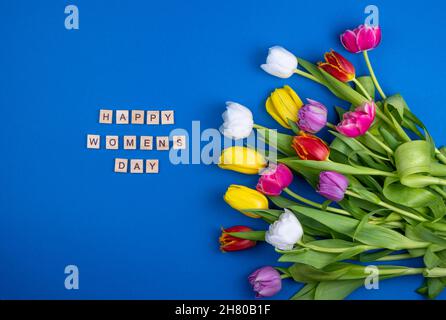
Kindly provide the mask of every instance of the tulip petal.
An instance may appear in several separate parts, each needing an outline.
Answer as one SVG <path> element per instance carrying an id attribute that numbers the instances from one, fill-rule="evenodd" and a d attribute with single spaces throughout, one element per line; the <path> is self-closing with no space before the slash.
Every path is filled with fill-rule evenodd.
<path id="1" fill-rule="evenodd" d="M 376 38 L 374 30 L 371 27 L 365 26 L 358 31 L 357 38 L 357 45 L 359 50 L 362 51 L 366 51 L 375 48 Z"/>
<path id="2" fill-rule="evenodd" d="M 341 42 L 345 49 L 350 52 L 352 53 L 356 53 L 360 52 L 360 51 L 357 45 L 356 36 L 355 32 L 354 32 L 350 30 L 346 30 L 340 37 Z"/>

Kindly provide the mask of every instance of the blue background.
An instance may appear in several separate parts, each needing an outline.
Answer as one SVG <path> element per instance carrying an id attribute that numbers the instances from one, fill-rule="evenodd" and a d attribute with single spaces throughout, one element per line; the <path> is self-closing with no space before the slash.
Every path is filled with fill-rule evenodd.
<path id="1" fill-rule="evenodd" d="M 309 60 L 318 61 L 326 50 L 333 48 L 343 52 L 337 39 L 340 32 L 363 22 L 368 1 L 232 1 L 126 1 L 108 0 L 38 1 L 0 0 L 0 109 L 0 298 L 115 299 L 225 299 L 254 298 L 246 279 L 250 272 L 263 265 L 276 265 L 277 256 L 269 245 L 261 244 L 248 251 L 223 254 L 218 249 L 219 227 L 241 224 L 264 230 L 264 222 L 245 217 L 227 206 L 221 198 L 230 183 L 255 186 L 256 178 L 204 165 L 170 165 L 167 153 L 117 150 L 86 150 L 86 134 L 133 134 L 160 135 L 168 133 L 171 127 L 99 125 L 97 121 L 99 108 L 125 109 L 173 106 L 176 111 L 176 127 L 190 129 L 192 120 L 200 120 L 202 129 L 219 127 L 225 100 L 237 101 L 252 108 L 257 123 L 272 127 L 278 127 L 264 110 L 264 102 L 270 91 L 288 83 L 304 98 L 311 97 L 331 106 L 340 103 L 321 87 L 297 76 L 284 80 L 269 76 L 259 68 L 270 46 L 278 44 Z M 383 44 L 370 55 L 385 92 L 403 94 L 413 110 L 426 124 L 439 144 L 444 143 L 444 79 L 445 41 L 444 4 L 425 1 L 410 5 L 405 1 L 374 1 L 380 10 L 380 23 L 383 29 Z M 357 290 L 350 299 L 421 299 L 414 291 L 421 283 L 422 277 L 407 277 L 380 282 L 380 290 Z M 114 157 L 160 158 L 160 175 L 113 174 Z M 67 4 L 76 4 L 80 12 L 80 31 L 66 30 L 64 9 Z M 80 268 L 80 290 L 66 290 L 64 268 L 71 263 Z M 288 280 L 276 298 L 287 299 L 298 290 L 299 285 Z M 356 65 L 359 74 L 366 72 L 361 55 L 345 54 Z M 292 188 L 316 199 L 309 187 L 298 181 Z M 420 261 L 412 260 L 409 265 L 420 265 Z"/>

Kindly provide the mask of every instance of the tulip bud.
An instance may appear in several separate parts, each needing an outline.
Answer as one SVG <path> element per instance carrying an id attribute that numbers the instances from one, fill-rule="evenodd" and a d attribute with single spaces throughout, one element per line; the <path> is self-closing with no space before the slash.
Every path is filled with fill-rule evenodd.
<path id="1" fill-rule="evenodd" d="M 229 204 L 233 208 L 239 211 L 245 215 L 254 218 L 258 218 L 261 216 L 245 211 L 250 209 L 255 210 L 268 209 L 268 199 L 261 193 L 253 189 L 244 186 L 238 185 L 231 185 L 227 190 L 224 196 L 225 202 Z"/>
<path id="2" fill-rule="evenodd" d="M 325 71 L 340 81 L 345 82 L 349 82 L 355 78 L 355 69 L 353 65 L 346 59 L 338 53 L 332 50 L 333 51 L 325 53 L 324 57 L 327 62 L 319 62 L 318 66 Z"/>
<path id="3" fill-rule="evenodd" d="M 343 119 L 336 127 L 337 131 L 344 135 L 348 137 L 354 138 L 365 134 L 372 124 L 374 120 L 376 112 L 376 107 L 373 101 L 369 102 L 366 102 L 362 105 L 358 107 L 353 111 L 347 112 L 343 114 Z"/>
<path id="4" fill-rule="evenodd" d="M 276 89 L 269 97 L 266 102 L 266 109 L 269 114 L 282 126 L 289 129 L 291 128 L 288 122 L 289 119 L 293 122 L 297 122 L 298 118 L 298 112 L 303 104 L 301 100 L 294 90 L 288 86 L 284 86 L 283 88 Z"/>
<path id="5" fill-rule="evenodd" d="M 229 234 L 235 232 L 248 232 L 253 230 L 249 227 L 241 226 L 234 226 L 226 229 L 222 229 L 222 234 L 219 239 L 220 244 L 220 248 L 223 252 L 227 252 L 238 251 L 248 249 L 256 245 L 256 241 L 245 239 L 238 238 Z"/>
<path id="6" fill-rule="evenodd" d="M 317 187 L 317 192 L 326 198 L 330 200 L 338 202 L 342 200 L 349 184 L 348 179 L 343 175 L 339 173 L 332 171 L 322 171 L 319 176 L 319 183 Z"/>
<path id="7" fill-rule="evenodd" d="M 298 241 L 300 241 L 303 235 L 303 229 L 299 221 L 295 215 L 289 210 L 285 209 L 278 219 L 274 223 L 270 225 L 269 230 L 265 234 L 265 241 L 272 245 L 277 249 L 282 250 L 291 250 Z"/>
<path id="8" fill-rule="evenodd" d="M 301 130 L 312 133 L 316 133 L 322 129 L 326 125 L 327 121 L 327 114 L 328 112 L 326 107 L 322 104 L 314 100 L 307 99 L 307 104 L 300 108 L 298 115 L 299 120 L 298 121 L 298 125 Z"/>
<path id="9" fill-rule="evenodd" d="M 270 266 L 265 266 L 253 272 L 248 278 L 249 283 L 252 285 L 253 289 L 256 293 L 256 298 L 269 297 L 274 295 L 281 290 L 282 286 L 282 282 L 280 274 L 277 270 Z"/>
<path id="10" fill-rule="evenodd" d="M 283 164 L 276 165 L 272 164 L 271 166 L 263 171 L 256 187 L 256 189 L 266 195 L 277 196 L 281 194 L 282 190 L 290 185 L 293 179 L 293 175 L 291 171 L 288 167 Z"/>
<path id="11" fill-rule="evenodd" d="M 330 154 L 330 150 L 326 143 L 322 140 L 314 135 L 308 134 L 301 132 L 299 136 L 295 136 L 292 141 L 292 146 L 295 151 L 300 158 L 304 160 L 310 160 L 323 161 L 327 160 Z"/>
<path id="12" fill-rule="evenodd" d="M 221 133 L 227 137 L 233 139 L 242 139 L 248 137 L 251 133 L 254 125 L 252 112 L 247 108 L 240 104 L 232 102 L 226 102 L 227 109 L 222 115 L 224 122 L 220 129 Z"/>
<path id="13" fill-rule="evenodd" d="M 364 51 L 372 50 L 378 46 L 381 40 L 381 29 L 379 26 L 363 25 L 359 25 L 356 29 L 352 30 L 346 30 L 340 37 L 341 42 L 345 49 L 352 53 L 358 53 Z"/>
<path id="14" fill-rule="evenodd" d="M 219 160 L 219 167 L 223 169 L 231 170 L 242 173 L 249 174 L 258 174 L 260 170 L 266 167 L 267 163 L 266 159 L 259 153 L 255 150 L 250 148 L 239 146 L 233 146 L 223 150 Z"/>
<path id="15" fill-rule="evenodd" d="M 272 75 L 282 78 L 288 78 L 292 76 L 298 65 L 297 58 L 291 53 L 282 47 L 278 46 L 274 46 L 269 49 L 268 55 L 266 60 L 266 64 L 262 64 L 261 67 L 263 70 Z"/>

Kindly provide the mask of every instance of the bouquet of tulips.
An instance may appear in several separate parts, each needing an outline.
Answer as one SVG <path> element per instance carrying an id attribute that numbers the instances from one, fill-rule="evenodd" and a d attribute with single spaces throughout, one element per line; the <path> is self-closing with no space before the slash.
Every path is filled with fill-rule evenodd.
<path id="1" fill-rule="evenodd" d="M 266 101 L 266 111 L 283 127 L 289 130 L 289 134 L 282 134 L 254 123 L 252 111 L 237 103 L 229 102 L 223 116 L 224 123 L 220 130 L 225 136 L 235 140 L 247 138 L 255 129 L 258 137 L 276 151 L 276 158 L 243 145 L 229 147 L 222 151 L 219 163 L 220 168 L 260 175 L 256 189 L 238 185 L 230 185 L 223 199 L 233 208 L 252 218 L 260 218 L 270 225 L 264 230 L 253 230 L 249 227 L 239 226 L 223 229 L 220 239 L 221 249 L 227 252 L 247 249 L 255 246 L 257 241 L 267 241 L 281 254 L 279 261 L 290 263 L 289 267 L 263 267 L 252 273 L 248 278 L 258 297 L 272 296 L 281 290 L 283 278 L 306 284 L 291 299 L 342 299 L 361 286 L 369 275 L 366 266 L 377 263 L 377 274 L 381 280 L 393 277 L 422 274 L 425 280 L 417 292 L 433 299 L 446 287 L 446 151 L 442 148 L 437 148 L 426 127 L 411 111 L 402 96 L 398 94 L 387 96 L 379 84 L 370 62 L 368 52 L 377 47 L 382 39 L 380 26 L 362 25 L 355 29 L 345 31 L 340 38 L 345 49 L 352 53 L 363 53 L 370 75 L 356 77 L 354 66 L 339 53 L 332 51 L 325 54 L 325 61 L 314 64 L 296 56 L 280 46 L 271 47 L 265 63 L 260 67 L 269 74 L 282 78 L 288 78 L 296 74 L 318 83 L 345 102 L 346 108 L 335 107 L 340 119 L 338 124 L 327 123 L 327 109 L 322 103 L 309 99 L 304 104 L 294 90 L 288 86 L 274 90 Z M 322 203 L 312 201 L 290 189 L 295 174 L 301 176 L 321 195 L 328 200 Z M 421 257 L 425 263 L 423 268 L 378 264 L 382 261 L 396 261 Z M 328 144 L 315 135 L 326 126 L 334 139 Z"/>

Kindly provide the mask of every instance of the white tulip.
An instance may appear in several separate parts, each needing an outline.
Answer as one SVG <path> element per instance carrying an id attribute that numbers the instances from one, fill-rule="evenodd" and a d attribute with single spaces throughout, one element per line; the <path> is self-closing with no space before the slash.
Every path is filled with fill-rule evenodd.
<path id="1" fill-rule="evenodd" d="M 278 220 L 271 224 L 268 230 L 265 235 L 265 240 L 276 248 L 282 250 L 291 250 L 298 241 L 302 238 L 303 234 L 303 229 L 299 221 L 295 215 L 289 210 L 285 208 L 285 212 L 281 214 Z"/>
<path id="2" fill-rule="evenodd" d="M 233 139 L 242 139 L 247 137 L 251 134 L 254 124 L 252 112 L 249 109 L 242 105 L 234 102 L 226 102 L 226 106 L 227 110 L 222 114 L 222 117 L 224 122 L 220 129 L 221 133 L 227 137 Z"/>
<path id="3" fill-rule="evenodd" d="M 266 60 L 266 64 L 262 64 L 261 67 L 263 70 L 272 75 L 282 78 L 288 78 L 292 76 L 298 65 L 297 58 L 291 53 L 284 48 L 279 46 L 274 46 L 269 49 L 269 52 Z"/>

